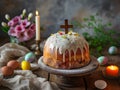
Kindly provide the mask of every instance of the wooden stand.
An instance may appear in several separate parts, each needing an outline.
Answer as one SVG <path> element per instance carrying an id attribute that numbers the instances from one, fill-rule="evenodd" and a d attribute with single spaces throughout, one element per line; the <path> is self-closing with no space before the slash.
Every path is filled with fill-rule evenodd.
<path id="1" fill-rule="evenodd" d="M 86 79 L 85 76 L 74 76 L 70 77 L 66 76 L 56 75 L 56 80 L 54 82 L 60 87 L 66 87 L 71 88 L 84 86 L 87 87 Z"/>
<path id="2" fill-rule="evenodd" d="M 49 73 L 49 77 L 50 79 L 50 74 L 52 74 L 56 75 L 56 80 L 53 82 L 55 82 L 59 85 L 58 86 L 62 87 L 60 86 L 64 87 L 62 86 L 67 87 L 79 87 L 81 86 L 80 82 L 81 78 L 84 82 L 85 86 L 87 86 L 87 85 L 85 77 L 86 75 L 90 75 L 92 73 L 97 69 L 99 65 L 95 57 L 92 56 L 91 59 L 91 61 L 87 66 L 75 69 L 69 69 L 71 70 L 63 69 L 56 69 L 48 66 L 44 64 L 42 60 L 43 60 L 43 57 L 40 58 L 38 62 L 39 65 L 41 69 L 42 69 L 48 72 Z"/>

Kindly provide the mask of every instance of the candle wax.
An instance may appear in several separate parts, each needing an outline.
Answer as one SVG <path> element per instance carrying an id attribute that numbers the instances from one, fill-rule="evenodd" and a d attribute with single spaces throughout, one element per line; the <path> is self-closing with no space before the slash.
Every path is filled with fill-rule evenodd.
<path id="1" fill-rule="evenodd" d="M 109 66 L 107 66 L 106 69 L 106 74 L 109 76 L 118 76 L 119 72 L 119 68 L 117 66 L 113 65 Z"/>
<path id="2" fill-rule="evenodd" d="M 36 40 L 40 40 L 40 15 L 39 17 L 37 10 L 36 12 L 35 20 L 36 22 Z"/>

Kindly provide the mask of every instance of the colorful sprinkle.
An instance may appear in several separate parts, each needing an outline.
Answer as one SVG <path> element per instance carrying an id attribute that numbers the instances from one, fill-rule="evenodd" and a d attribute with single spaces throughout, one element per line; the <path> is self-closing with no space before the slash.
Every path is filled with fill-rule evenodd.
<path id="1" fill-rule="evenodd" d="M 60 35 L 63 35 L 63 32 L 59 32 Z"/>
<path id="2" fill-rule="evenodd" d="M 67 36 L 63 35 L 62 38 L 67 39 Z"/>
<path id="3" fill-rule="evenodd" d="M 70 31 L 69 30 L 68 35 L 72 35 L 72 31 Z"/>
<path id="4" fill-rule="evenodd" d="M 76 36 L 79 36 L 79 34 L 77 33 L 73 34 Z"/>

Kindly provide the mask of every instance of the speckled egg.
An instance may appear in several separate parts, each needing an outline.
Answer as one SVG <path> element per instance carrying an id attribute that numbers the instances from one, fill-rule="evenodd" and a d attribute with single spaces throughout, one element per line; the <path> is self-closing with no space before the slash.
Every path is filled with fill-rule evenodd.
<path id="1" fill-rule="evenodd" d="M 14 69 L 8 66 L 3 66 L 1 69 L 2 74 L 5 76 L 9 76 L 14 74 Z"/>
<path id="2" fill-rule="evenodd" d="M 100 65 L 103 65 L 107 64 L 108 60 L 108 58 L 104 56 L 101 56 L 97 58 L 97 62 L 98 61 Z"/>
<path id="3" fill-rule="evenodd" d="M 25 60 L 29 62 L 33 62 L 35 59 L 36 58 L 34 53 L 32 52 L 30 52 L 25 55 Z"/>
<path id="4" fill-rule="evenodd" d="M 112 54 L 117 54 L 118 50 L 116 46 L 112 46 L 108 49 L 108 53 L 114 55 Z"/>
<path id="5" fill-rule="evenodd" d="M 30 62 L 24 60 L 24 61 L 21 62 L 21 66 L 22 70 L 30 70 L 31 66 L 30 67 Z"/>

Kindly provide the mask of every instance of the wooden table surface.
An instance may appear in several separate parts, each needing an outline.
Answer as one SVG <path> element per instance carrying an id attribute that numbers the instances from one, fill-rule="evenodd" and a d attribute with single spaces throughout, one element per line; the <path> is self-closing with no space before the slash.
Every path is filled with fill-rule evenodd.
<path id="1" fill-rule="evenodd" d="M 104 77 L 102 71 L 106 66 L 99 66 L 99 68 L 93 73 L 89 75 L 85 76 L 87 86 L 86 88 L 85 81 L 82 79 L 84 78 L 78 77 L 78 82 L 80 83 L 80 87 L 76 87 L 72 88 L 71 86 L 71 88 L 65 87 L 59 87 L 63 90 L 100 90 L 96 88 L 94 84 L 96 80 L 102 80 L 106 81 L 107 85 L 107 87 L 103 90 L 120 90 L 120 77 L 116 79 L 108 79 Z M 47 72 L 40 69 L 33 72 L 40 77 L 43 77 L 48 79 L 49 78 L 49 81 L 56 81 L 58 77 L 56 75 L 50 74 L 50 78 L 49 76 L 48 78 L 49 74 Z M 114 64 L 120 67 L 120 54 L 112 56 L 109 55 L 105 55 L 109 58 L 109 64 Z M 5 41 L 5 40 L 1 42 L 0 41 L 0 46 L 7 42 L 8 40 Z M 0 90 L 9 90 L 9 89 L 4 87 L 0 87 Z"/>
<path id="2" fill-rule="evenodd" d="M 87 83 L 87 87 L 86 88 L 85 83 L 82 77 L 76 77 L 78 78 L 78 82 L 79 82 L 81 86 L 80 87 L 76 87 L 72 88 L 71 87 L 69 88 L 65 87 L 61 87 L 62 89 L 63 90 L 100 90 L 96 88 L 94 84 L 96 80 L 102 80 L 106 81 L 107 85 L 107 87 L 103 90 L 120 90 L 120 78 L 114 79 L 108 79 L 104 77 L 102 72 L 102 68 L 105 68 L 100 66 L 95 72 L 90 75 L 86 76 L 85 77 Z M 39 76 L 43 77 L 48 78 L 48 73 L 44 71 L 41 70 L 38 74 L 37 72 L 38 76 Z M 50 81 L 55 81 L 55 83 L 58 77 L 56 75 L 50 74 Z"/>
<path id="3" fill-rule="evenodd" d="M 98 69 L 96 71 L 89 75 L 85 76 L 87 86 L 86 86 L 84 81 L 83 78 L 84 77 L 76 77 L 79 79 L 77 79 L 80 84 L 80 87 L 75 87 L 73 88 L 69 87 L 71 88 L 66 87 L 62 87 L 61 86 L 62 90 L 99 90 L 101 89 L 97 89 L 94 84 L 96 80 L 103 80 L 107 83 L 107 87 L 104 89 L 102 90 L 120 90 L 120 77 L 119 77 L 116 79 L 109 79 L 105 77 L 102 71 L 104 71 L 104 70 L 107 65 L 105 66 L 101 66 L 99 65 Z M 107 56 L 109 60 L 108 65 L 114 64 L 118 66 L 120 69 L 120 54 L 116 55 L 110 55 L 106 54 L 106 58 Z M 48 78 L 48 73 L 45 71 L 41 70 L 41 71 L 38 72 L 40 73 L 36 73 L 38 76 Z M 60 78 L 60 76 L 57 77 L 56 75 L 50 74 L 49 80 L 55 82 L 59 79 L 57 78 Z M 120 76 L 120 71 L 119 74 Z"/>

